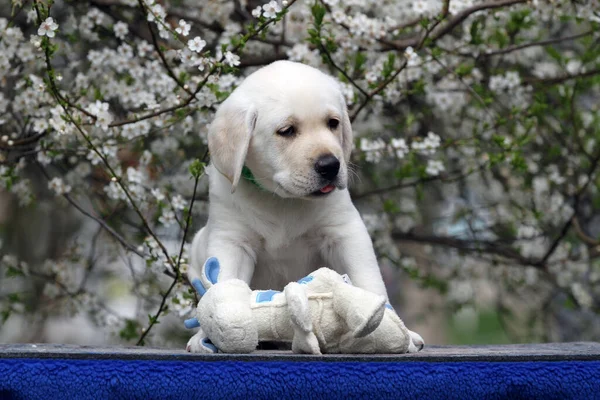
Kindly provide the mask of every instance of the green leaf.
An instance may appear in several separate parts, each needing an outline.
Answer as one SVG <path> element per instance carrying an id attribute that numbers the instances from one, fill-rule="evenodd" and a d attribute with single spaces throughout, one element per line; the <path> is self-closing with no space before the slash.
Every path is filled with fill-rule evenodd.
<path id="1" fill-rule="evenodd" d="M 197 179 L 201 177 L 204 172 L 205 168 L 205 163 L 201 162 L 200 160 L 196 159 L 190 164 L 189 169 L 190 172 L 193 177 Z"/>
<path id="2" fill-rule="evenodd" d="M 103 100 L 103 96 L 99 88 L 95 87 L 94 90 L 94 99 L 97 100 L 101 101 Z"/>
<path id="3" fill-rule="evenodd" d="M 492 137 L 492 140 L 495 144 L 503 149 L 506 147 L 505 144 L 505 137 L 501 135 L 496 135 L 495 133 Z"/>
<path id="4" fill-rule="evenodd" d="M 358 51 L 355 55 L 354 60 L 354 69 L 355 73 L 360 73 L 367 60 L 367 56 L 363 53 Z"/>
<path id="5" fill-rule="evenodd" d="M 481 19 L 477 19 L 471 24 L 470 28 L 471 44 L 478 45 L 483 43 L 483 39 L 480 32 L 483 24 Z"/>
<path id="6" fill-rule="evenodd" d="M 316 1 L 312 7 L 311 6 L 311 11 L 314 19 L 314 23 L 318 30 L 322 25 L 323 21 L 323 20 L 326 13 L 326 9 L 324 6 L 317 2 Z"/>
<path id="7" fill-rule="evenodd" d="M 403 179 L 412 176 L 413 172 L 413 167 L 411 163 L 406 163 L 398 170 L 395 173 L 396 178 L 401 179 Z"/>
<path id="8" fill-rule="evenodd" d="M 467 64 L 462 64 L 458 66 L 455 71 L 458 76 L 462 77 L 467 75 L 470 74 L 474 67 L 473 65 Z"/>
<path id="9" fill-rule="evenodd" d="M 137 338 L 138 334 L 139 323 L 135 320 L 127 319 L 125 322 L 125 327 L 119 332 L 119 336 L 124 339 L 127 340 L 131 340 L 135 338 Z"/>
<path id="10" fill-rule="evenodd" d="M 390 199 L 386 199 L 383 204 L 383 208 L 386 213 L 394 214 L 398 214 L 400 212 L 400 208 L 399 207 L 394 200 Z"/>
<path id="11" fill-rule="evenodd" d="M 526 172 L 527 170 L 527 164 L 525 159 L 521 153 L 515 153 L 512 155 L 511 164 L 514 169 L 522 172 Z"/>
<path id="12" fill-rule="evenodd" d="M 394 66 L 396 57 L 395 53 L 390 52 L 386 61 L 383 66 L 383 78 L 385 79 L 389 77 L 392 73 L 394 70 Z"/>
<path id="13" fill-rule="evenodd" d="M 5 310 L 3 310 L 0 312 L 0 316 L 3 324 L 5 323 L 10 316 L 11 312 L 10 308 Z"/>
<path id="14" fill-rule="evenodd" d="M 159 317 L 148 314 L 149 324 L 151 325 L 155 324 L 159 324 L 158 318 Z"/>
<path id="15" fill-rule="evenodd" d="M 553 47 L 551 46 L 546 46 L 548 47 L 544 47 L 545 51 L 549 54 L 548 55 L 557 61 L 561 62 L 563 59 L 563 57 L 561 53 Z"/>
<path id="16" fill-rule="evenodd" d="M 23 272 L 20 270 L 10 266 L 8 266 L 5 274 L 7 278 L 17 277 L 18 276 L 24 276 Z"/>
<path id="17" fill-rule="evenodd" d="M 11 293 L 7 295 L 7 296 L 9 303 L 13 303 L 20 302 L 20 297 L 18 293 Z"/>
<path id="18" fill-rule="evenodd" d="M 571 297 L 567 297 L 564 302 L 563 305 L 566 309 L 573 310 L 577 308 L 577 306 L 575 302 L 573 301 Z"/>

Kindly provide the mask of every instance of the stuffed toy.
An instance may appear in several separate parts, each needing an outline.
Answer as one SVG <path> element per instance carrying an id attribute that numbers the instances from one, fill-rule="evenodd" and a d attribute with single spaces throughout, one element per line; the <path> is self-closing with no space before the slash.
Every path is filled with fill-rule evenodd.
<path id="1" fill-rule="evenodd" d="M 273 290 L 260 290 L 252 291 L 244 281 L 236 279 L 217 282 L 220 267 L 217 258 L 211 257 L 205 262 L 199 278 L 194 279 L 192 283 L 201 297 L 196 310 L 196 317 L 185 321 L 186 328 L 202 327 L 200 331 L 188 343 L 188 351 L 197 352 L 252 353 L 260 341 L 291 342 L 293 352 L 313 354 L 332 353 L 398 353 L 417 352 L 424 344 L 419 335 L 408 330 L 384 297 L 353 286 L 347 277 L 327 268 L 321 268 L 297 282 L 289 283 L 282 292 Z"/>

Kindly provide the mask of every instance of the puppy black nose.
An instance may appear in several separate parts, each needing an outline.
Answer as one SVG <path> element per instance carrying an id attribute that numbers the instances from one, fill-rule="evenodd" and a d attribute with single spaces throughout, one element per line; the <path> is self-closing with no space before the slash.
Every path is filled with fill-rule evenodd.
<path id="1" fill-rule="evenodd" d="M 340 167 L 340 162 L 336 157 L 331 154 L 327 154 L 320 157 L 316 162 L 314 167 L 317 172 L 324 178 L 328 180 L 333 180 L 338 174 Z"/>

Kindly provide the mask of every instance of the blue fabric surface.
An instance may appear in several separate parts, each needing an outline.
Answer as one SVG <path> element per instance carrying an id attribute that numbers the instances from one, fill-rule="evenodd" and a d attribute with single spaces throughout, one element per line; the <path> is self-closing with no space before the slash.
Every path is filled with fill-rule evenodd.
<path id="1" fill-rule="evenodd" d="M 600 361 L 510 362 L 305 362 L 263 361 L 258 362 L 228 361 L 209 362 L 195 361 L 24 359 L 0 359 L 0 399 L 23 399 L 281 399 L 402 399 L 588 399 L 600 399 Z"/>

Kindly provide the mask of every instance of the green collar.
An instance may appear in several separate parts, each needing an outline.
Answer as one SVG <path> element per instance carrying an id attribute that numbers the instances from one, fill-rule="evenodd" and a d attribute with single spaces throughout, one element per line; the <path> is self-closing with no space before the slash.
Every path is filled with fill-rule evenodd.
<path id="1" fill-rule="evenodd" d="M 257 181 L 250 169 L 246 166 L 244 166 L 242 170 L 242 177 L 247 181 L 251 183 L 255 186 L 261 190 L 265 190 Z"/>

